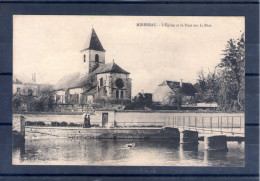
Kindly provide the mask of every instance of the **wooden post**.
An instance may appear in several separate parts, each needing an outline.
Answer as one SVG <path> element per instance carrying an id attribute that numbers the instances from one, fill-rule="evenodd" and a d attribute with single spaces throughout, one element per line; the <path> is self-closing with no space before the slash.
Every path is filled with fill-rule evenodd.
<path id="1" fill-rule="evenodd" d="M 195 128 L 197 128 L 197 117 L 195 115 Z"/>
<path id="2" fill-rule="evenodd" d="M 202 123 L 203 133 L 204 131 L 204 117 L 202 117 Z"/>
<path id="3" fill-rule="evenodd" d="M 228 120 L 228 115 L 227 118 L 227 132 L 229 128 L 228 122 L 229 118 Z"/>
<path id="4" fill-rule="evenodd" d="M 219 128 L 219 115 L 218 117 L 218 130 Z"/>
<path id="5" fill-rule="evenodd" d="M 232 134 L 234 134 L 233 131 L 233 115 L 232 118 L 232 125 L 231 130 Z"/>
<path id="6" fill-rule="evenodd" d="M 222 134 L 222 117 L 221 115 L 221 119 L 220 130 Z"/>
<path id="7" fill-rule="evenodd" d="M 240 132 L 241 130 L 241 125 L 242 127 L 241 122 L 241 115 L 240 118 Z"/>
<path id="8" fill-rule="evenodd" d="M 212 117 L 210 117 L 210 121 L 211 133 L 212 131 Z"/>

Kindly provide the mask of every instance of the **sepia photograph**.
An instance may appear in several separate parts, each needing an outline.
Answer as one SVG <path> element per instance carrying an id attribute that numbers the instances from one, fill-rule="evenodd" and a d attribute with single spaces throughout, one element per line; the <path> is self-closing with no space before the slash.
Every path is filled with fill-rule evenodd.
<path id="1" fill-rule="evenodd" d="M 13 66 L 12 91 L 12 165 L 70 165 L 93 166 L 180 166 L 211 167 L 245 167 L 245 161 L 245 18 L 241 16 L 110 16 L 43 15 L 13 15 Z"/>

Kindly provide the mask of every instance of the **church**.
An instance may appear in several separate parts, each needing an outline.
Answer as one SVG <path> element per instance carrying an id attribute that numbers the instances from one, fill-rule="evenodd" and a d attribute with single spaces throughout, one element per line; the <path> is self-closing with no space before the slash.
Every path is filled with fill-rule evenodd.
<path id="1" fill-rule="evenodd" d="M 55 102 L 58 104 L 85 104 L 92 103 L 99 99 L 114 100 L 131 100 L 131 96 L 132 82 L 129 76 L 130 73 L 119 66 L 114 61 L 110 63 L 106 63 L 105 54 L 105 50 L 102 45 L 93 27 L 92 31 L 89 39 L 84 46 L 84 47 L 80 52 L 82 58 L 81 60 L 81 67 L 79 71 L 72 74 L 66 75 L 60 79 L 54 87 L 55 91 Z"/>

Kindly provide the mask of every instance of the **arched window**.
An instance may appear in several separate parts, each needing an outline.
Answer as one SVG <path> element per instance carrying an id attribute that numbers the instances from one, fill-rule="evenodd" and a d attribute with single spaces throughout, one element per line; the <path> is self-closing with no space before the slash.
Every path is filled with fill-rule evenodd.
<path id="1" fill-rule="evenodd" d="M 85 63 L 86 61 L 86 57 L 85 53 L 83 57 L 84 61 Z"/>
<path id="2" fill-rule="evenodd" d="M 119 98 L 119 90 L 116 90 L 116 98 Z"/>
<path id="3" fill-rule="evenodd" d="M 124 92 L 125 91 L 121 90 L 121 98 L 124 98 Z"/>
<path id="4" fill-rule="evenodd" d="M 95 62 L 99 62 L 99 55 L 97 53 L 95 56 Z"/>
<path id="5" fill-rule="evenodd" d="M 103 87 L 103 78 L 100 78 L 100 87 Z"/>

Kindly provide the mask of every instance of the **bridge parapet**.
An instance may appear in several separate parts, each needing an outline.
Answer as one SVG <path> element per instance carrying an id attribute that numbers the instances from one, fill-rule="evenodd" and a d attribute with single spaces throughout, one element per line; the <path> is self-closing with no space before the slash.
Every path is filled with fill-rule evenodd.
<path id="1" fill-rule="evenodd" d="M 166 125 L 170 127 L 179 128 L 183 129 L 184 130 L 198 131 L 200 133 L 205 133 L 205 132 L 217 134 L 227 134 L 244 136 L 244 126 L 245 122 L 244 120 L 244 116 L 175 116 L 171 118 L 173 119 L 167 119 L 166 121 Z"/>

